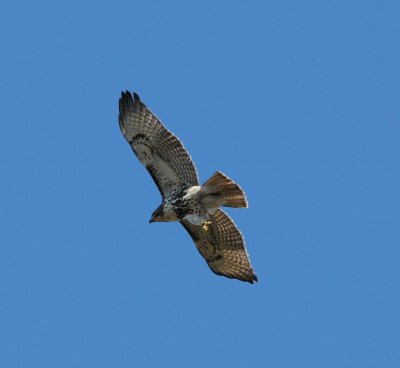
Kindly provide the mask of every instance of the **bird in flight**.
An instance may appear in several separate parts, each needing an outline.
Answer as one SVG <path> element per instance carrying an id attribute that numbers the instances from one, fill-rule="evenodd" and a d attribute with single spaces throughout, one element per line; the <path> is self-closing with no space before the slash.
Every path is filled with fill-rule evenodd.
<path id="1" fill-rule="evenodd" d="M 219 206 L 247 208 L 248 204 L 246 197 L 242 189 L 235 182 L 219 171 L 215 172 L 204 184 L 200 185 L 196 168 L 188 152 L 178 138 L 170 132 L 140 99 L 138 94 L 127 91 L 122 93 L 119 102 L 119 126 L 125 138 L 140 161 L 147 169 L 157 186 L 162 196 L 162 203 L 153 213 L 149 222 L 166 222 L 179 221 L 189 234 L 210 268 L 215 274 L 251 283 L 257 282 L 258 279 L 251 265 L 243 237 L 233 221 Z"/>

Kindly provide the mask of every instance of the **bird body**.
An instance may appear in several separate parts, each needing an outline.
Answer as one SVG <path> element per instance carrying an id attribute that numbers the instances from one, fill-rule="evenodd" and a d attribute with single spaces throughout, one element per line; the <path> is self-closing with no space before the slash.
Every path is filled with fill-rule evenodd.
<path id="1" fill-rule="evenodd" d="M 199 225 L 208 219 L 208 214 L 205 207 L 202 205 L 201 196 L 201 186 L 189 186 L 186 188 L 171 192 L 164 200 L 160 206 L 153 214 L 150 222 L 176 221 L 185 219 L 197 225 Z"/>
<path id="2" fill-rule="evenodd" d="M 195 225 L 201 225 L 208 221 L 211 214 L 221 206 L 226 205 L 227 199 L 232 190 L 230 186 L 232 181 L 225 176 L 228 185 L 224 186 L 221 185 L 217 186 L 210 184 L 202 186 L 189 186 L 180 190 L 174 190 L 166 196 L 161 205 L 153 214 L 149 222 L 165 222 L 181 220 L 186 220 Z M 243 207 L 247 207 L 247 201 L 241 189 L 239 189 L 240 195 L 244 201 Z M 218 172 L 213 175 L 224 175 Z M 234 206 L 239 208 L 239 205 Z"/>
<path id="3" fill-rule="evenodd" d="M 156 184 L 162 196 L 162 203 L 153 213 L 149 222 L 166 222 L 179 221 L 188 232 L 212 271 L 217 274 L 251 283 L 258 280 L 251 265 L 244 243 L 243 237 L 231 218 L 219 208 L 220 206 L 235 207 L 248 207 L 245 194 L 238 184 L 219 171 L 215 172 L 204 184 L 200 185 L 196 168 L 189 154 L 179 139 L 164 127 L 160 120 L 141 102 L 138 94 L 128 92 L 122 93 L 119 103 L 119 119 L 120 129 L 136 155 L 149 172 Z"/>

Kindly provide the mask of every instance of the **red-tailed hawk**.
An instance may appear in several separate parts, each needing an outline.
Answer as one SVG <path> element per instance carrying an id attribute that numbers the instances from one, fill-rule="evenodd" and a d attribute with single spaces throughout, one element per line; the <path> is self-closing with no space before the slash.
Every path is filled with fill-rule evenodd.
<path id="1" fill-rule="evenodd" d="M 197 248 L 206 261 L 211 270 L 216 274 L 252 283 L 258 281 L 250 262 L 242 235 L 231 218 L 222 210 L 219 206 L 236 207 L 248 207 L 247 199 L 242 189 L 232 180 L 220 172 L 216 172 L 201 186 L 199 182 L 197 171 L 189 154 L 179 139 L 164 127 L 160 120 L 141 102 L 139 96 L 126 91 L 122 93 L 119 102 L 119 124 L 122 132 L 135 154 L 151 175 L 157 186 L 162 196 L 162 204 L 153 212 L 150 222 L 173 221 L 179 221 L 191 236 Z"/>

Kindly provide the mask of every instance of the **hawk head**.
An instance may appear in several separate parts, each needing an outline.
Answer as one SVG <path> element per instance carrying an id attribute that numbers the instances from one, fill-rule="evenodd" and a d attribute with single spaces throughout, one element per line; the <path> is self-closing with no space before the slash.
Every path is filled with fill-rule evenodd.
<path id="1" fill-rule="evenodd" d="M 177 221 L 179 218 L 175 208 L 171 205 L 164 202 L 153 212 L 153 213 L 149 221 L 149 223 L 156 222 L 166 222 Z"/>
<path id="2" fill-rule="evenodd" d="M 153 212 L 149 221 L 149 223 L 156 222 L 162 222 L 166 221 L 164 218 L 164 207 L 162 203 L 157 209 Z"/>

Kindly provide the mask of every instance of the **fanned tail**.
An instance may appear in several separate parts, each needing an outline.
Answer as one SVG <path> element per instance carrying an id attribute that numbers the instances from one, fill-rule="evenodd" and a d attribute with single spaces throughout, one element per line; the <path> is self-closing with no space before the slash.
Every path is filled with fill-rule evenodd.
<path id="1" fill-rule="evenodd" d="M 248 204 L 247 199 L 244 192 L 239 185 L 232 180 L 221 172 L 217 171 L 206 181 L 203 185 L 204 190 L 209 194 L 213 194 L 221 196 L 221 201 L 223 206 L 241 208 L 247 208 Z"/>

